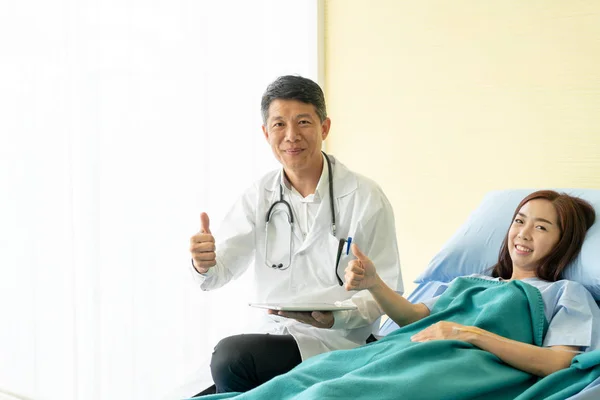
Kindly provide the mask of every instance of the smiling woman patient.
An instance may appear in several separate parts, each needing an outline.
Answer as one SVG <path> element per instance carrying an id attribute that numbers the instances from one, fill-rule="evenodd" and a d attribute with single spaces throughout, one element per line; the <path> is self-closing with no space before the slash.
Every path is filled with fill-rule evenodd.
<path id="1" fill-rule="evenodd" d="M 356 258 L 348 263 L 345 279 L 347 290 L 368 290 L 382 308 L 401 328 L 379 341 L 351 350 L 335 351 L 309 359 L 287 373 L 243 394 L 224 394 L 214 398 L 262 399 L 267 398 L 364 398 L 427 399 L 443 398 L 464 399 L 484 396 L 491 399 L 544 398 L 557 392 L 559 387 L 577 384 L 578 376 L 566 375 L 551 382 L 538 379 L 569 367 L 574 357 L 589 346 L 592 334 L 592 315 L 597 307 L 591 295 L 581 284 L 561 279 L 561 273 L 579 253 L 587 231 L 596 219 L 593 207 L 584 200 L 552 191 L 538 191 L 527 196 L 518 206 L 501 248 L 498 263 L 492 267 L 492 276 L 475 275 L 455 279 L 442 295 L 418 304 L 412 304 L 386 285 L 377 273 L 374 263 L 353 244 L 352 250 Z"/>

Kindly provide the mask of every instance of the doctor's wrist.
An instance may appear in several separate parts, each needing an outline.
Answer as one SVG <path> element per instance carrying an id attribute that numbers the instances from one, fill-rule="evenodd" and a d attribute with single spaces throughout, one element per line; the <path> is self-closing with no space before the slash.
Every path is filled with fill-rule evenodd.
<path id="1" fill-rule="evenodd" d="M 192 257 L 191 262 L 192 266 L 195 271 L 199 274 L 202 275 L 206 275 L 208 272 L 210 268 L 211 267 L 205 268 L 201 268 L 196 266 Z"/>

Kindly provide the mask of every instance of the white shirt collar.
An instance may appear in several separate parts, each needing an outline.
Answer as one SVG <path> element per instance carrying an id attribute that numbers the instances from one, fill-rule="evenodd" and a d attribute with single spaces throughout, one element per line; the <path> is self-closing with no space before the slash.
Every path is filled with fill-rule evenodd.
<path id="1" fill-rule="evenodd" d="M 329 169 L 324 155 L 322 153 L 323 162 L 323 166 L 321 175 L 316 188 L 315 193 L 307 195 L 306 197 L 303 197 L 291 184 L 287 178 L 282 167 L 281 176 L 281 184 L 286 188 L 291 191 L 292 194 L 300 197 L 301 201 L 306 202 L 314 202 L 318 203 L 324 197 L 328 190 L 329 174 Z"/>

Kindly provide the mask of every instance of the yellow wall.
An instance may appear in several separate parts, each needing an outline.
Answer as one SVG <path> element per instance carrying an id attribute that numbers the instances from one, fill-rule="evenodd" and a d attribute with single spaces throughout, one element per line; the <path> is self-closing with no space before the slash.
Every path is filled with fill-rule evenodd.
<path id="1" fill-rule="evenodd" d="M 600 188 L 600 1 L 447 0 L 402 1 L 398 0 L 327 0 L 325 4 L 325 91 L 333 124 L 326 148 L 350 167 L 378 181 L 394 206 L 405 286 L 408 294 L 415 286 L 412 281 L 476 206 L 487 191 L 505 188 L 579 187 Z"/>

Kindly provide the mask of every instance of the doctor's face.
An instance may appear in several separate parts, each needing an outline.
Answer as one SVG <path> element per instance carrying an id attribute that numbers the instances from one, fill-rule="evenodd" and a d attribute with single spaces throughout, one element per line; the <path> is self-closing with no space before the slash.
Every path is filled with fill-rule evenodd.
<path id="1" fill-rule="evenodd" d="M 297 173 L 305 171 L 318 170 L 322 165 L 321 147 L 323 140 L 327 137 L 330 127 L 330 121 L 328 117 L 322 122 L 320 121 L 313 105 L 294 100 L 276 99 L 270 104 L 266 125 L 261 126 L 265 137 L 269 143 L 276 158 L 283 166 L 286 171 Z"/>
<path id="2" fill-rule="evenodd" d="M 509 229 L 508 238 L 508 250 L 513 263 L 513 269 L 518 268 L 524 271 L 535 271 L 541 259 L 545 257 L 552 251 L 559 241 L 561 233 L 558 223 L 558 215 L 554 206 L 549 200 L 543 199 L 534 199 L 523 205 L 515 217 Z"/>

